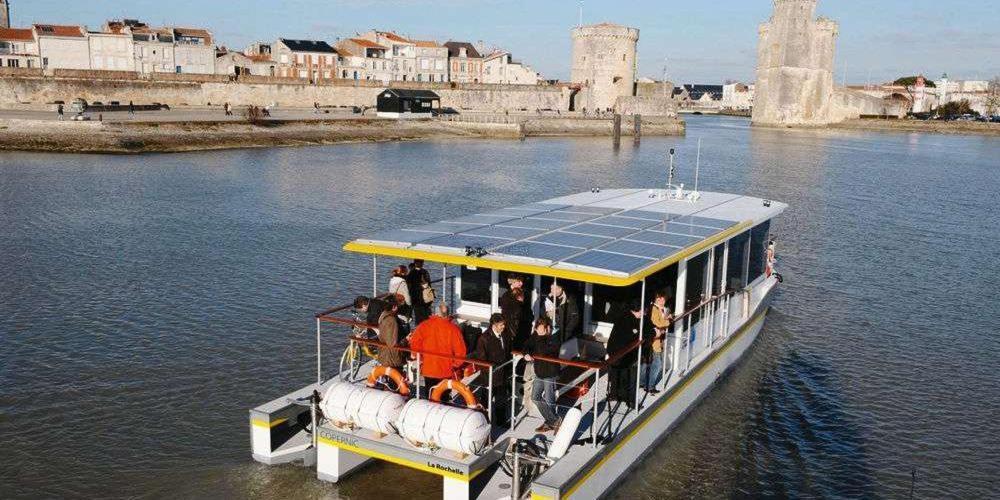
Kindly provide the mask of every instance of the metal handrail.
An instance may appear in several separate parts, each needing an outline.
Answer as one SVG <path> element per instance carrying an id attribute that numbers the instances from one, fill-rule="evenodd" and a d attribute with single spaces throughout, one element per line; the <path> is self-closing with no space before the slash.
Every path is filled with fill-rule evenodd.
<path id="1" fill-rule="evenodd" d="M 328 315 L 346 310 L 353 307 L 353 302 L 337 306 L 315 313 L 313 317 L 320 318 Z M 437 278 L 430 281 L 429 284 L 436 284 L 446 280 L 455 280 L 454 276 L 444 278 Z M 374 297 L 374 298 L 381 299 L 388 297 L 393 293 L 385 293 Z"/>
<path id="2" fill-rule="evenodd" d="M 414 354 L 418 354 L 426 356 L 434 356 L 448 359 L 452 361 L 457 361 L 487 368 L 499 367 L 493 363 L 472 358 L 458 357 L 447 354 L 415 349 L 403 346 L 392 346 L 380 341 L 353 336 L 349 336 L 350 340 L 363 344 L 375 346 L 380 348 L 393 349 Z"/>

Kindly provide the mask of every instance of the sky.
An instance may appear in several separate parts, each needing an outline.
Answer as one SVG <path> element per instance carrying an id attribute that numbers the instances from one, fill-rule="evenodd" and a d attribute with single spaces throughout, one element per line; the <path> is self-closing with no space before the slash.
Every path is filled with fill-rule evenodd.
<path id="1" fill-rule="evenodd" d="M 334 40 L 375 28 L 394 31 L 418 39 L 477 41 L 506 49 L 549 79 L 569 79 L 571 46 L 570 29 L 578 23 L 580 4 L 578 0 L 175 0 L 91 0 L 80 2 L 61 0 L 11 0 L 13 25 L 24 26 L 36 22 L 82 24 L 95 31 L 109 18 L 139 18 L 150 24 L 201 27 L 213 30 L 218 44 L 240 49 L 255 41 L 280 37 Z M 890 81 L 899 76 L 922 74 L 934 79 L 947 72 L 952 79 L 988 79 L 1000 74 L 1000 0 L 820 0 L 818 13 L 840 22 L 835 71 L 837 83 L 861 84 Z M 664 0 L 586 0 L 583 5 L 583 23 L 612 22 L 639 28 L 639 75 L 659 79 L 665 74 L 676 83 L 720 83 L 726 80 L 753 81 L 756 58 L 757 26 L 771 15 L 771 0 L 716 0 L 708 2 Z"/>

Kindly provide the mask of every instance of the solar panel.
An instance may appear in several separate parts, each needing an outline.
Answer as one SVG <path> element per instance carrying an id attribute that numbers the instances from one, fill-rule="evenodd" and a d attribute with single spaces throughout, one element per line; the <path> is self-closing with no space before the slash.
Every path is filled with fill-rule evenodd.
<path id="1" fill-rule="evenodd" d="M 697 237 L 700 239 L 717 234 L 720 230 L 713 228 L 709 228 L 701 226 L 694 226 L 686 224 L 675 223 L 673 220 L 665 224 L 661 224 L 648 228 L 649 230 L 658 231 Z"/>
<path id="2" fill-rule="evenodd" d="M 412 230 L 396 229 L 380 232 L 362 240 L 385 242 L 404 243 L 413 244 L 441 236 L 448 233 Z"/>
<path id="3" fill-rule="evenodd" d="M 429 245 L 441 247 L 463 249 L 467 247 L 478 247 L 486 249 L 509 243 L 511 239 L 505 239 L 491 238 L 480 236 L 473 236 L 462 234 L 450 235 L 441 236 L 420 242 L 421 245 Z"/>
<path id="4" fill-rule="evenodd" d="M 575 233 L 591 235 L 604 236 L 614 238 L 620 238 L 630 234 L 636 231 L 635 229 L 601 225 L 586 223 L 568 229 L 567 231 Z"/>
<path id="5" fill-rule="evenodd" d="M 504 226 L 487 226 L 467 231 L 461 234 L 468 235 L 507 238 L 515 240 L 523 239 L 543 233 L 545 229 L 533 229 Z"/>
<path id="6" fill-rule="evenodd" d="M 535 216 L 537 218 L 560 220 L 572 222 L 583 222 L 600 216 L 597 214 L 591 214 L 560 211 L 552 211 L 554 212 L 549 212 Z"/>
<path id="7" fill-rule="evenodd" d="M 590 235 L 576 234 L 559 231 L 545 234 L 532 239 L 534 241 L 581 248 L 591 248 L 612 241 L 611 238 L 602 237 Z"/>
<path id="8" fill-rule="evenodd" d="M 712 218 L 697 216 L 682 216 L 671 220 L 681 223 L 708 227 L 718 229 L 720 230 L 727 229 L 737 224 L 736 222 Z"/>
<path id="9" fill-rule="evenodd" d="M 537 210 L 541 212 L 551 211 L 568 208 L 571 206 L 569 205 L 561 204 L 539 203 L 532 203 L 530 204 L 522 205 L 512 208 L 522 210 Z"/>
<path id="10" fill-rule="evenodd" d="M 492 215 L 516 217 L 525 217 L 549 212 L 550 210 L 531 208 L 526 208 L 516 207 L 514 208 L 506 208 L 490 212 L 484 215 Z"/>
<path id="11" fill-rule="evenodd" d="M 553 220 L 539 219 L 533 217 L 505 222 L 503 226 L 528 228 L 548 230 L 554 230 L 573 224 L 571 221 Z"/>
<path id="12" fill-rule="evenodd" d="M 636 229 L 641 229 L 649 227 L 657 223 L 655 222 L 643 219 L 629 218 L 613 216 L 605 217 L 592 221 L 591 223 L 608 225 Z"/>
<path id="13" fill-rule="evenodd" d="M 529 241 L 523 241 L 496 248 L 493 253 L 514 256 L 557 261 L 561 260 L 580 251 L 580 249 L 561 246 L 551 245 Z"/>
<path id="14" fill-rule="evenodd" d="M 681 250 L 676 247 L 658 245 L 654 244 L 627 240 L 618 240 L 603 246 L 599 250 L 604 251 L 632 255 L 649 258 L 658 259 L 663 259 Z"/>
<path id="15" fill-rule="evenodd" d="M 638 257 L 627 256 L 596 250 L 591 250 L 566 260 L 565 262 L 599 269 L 604 269 L 629 274 L 644 268 L 655 262 L 655 260 Z"/>
<path id="16" fill-rule="evenodd" d="M 570 212 L 594 214 L 597 215 L 607 215 L 621 210 L 615 208 L 580 205 L 565 207 L 564 211 Z"/>
<path id="17" fill-rule="evenodd" d="M 514 216 L 499 214 L 477 214 L 449 220 L 444 222 L 452 222 L 488 225 L 498 224 L 518 219 L 518 217 Z"/>
<path id="18" fill-rule="evenodd" d="M 476 224 L 444 222 L 440 222 L 412 228 L 411 230 L 440 232 L 449 234 L 458 233 L 482 227 L 486 227 L 482 224 Z"/>
<path id="19" fill-rule="evenodd" d="M 628 237 L 629 240 L 665 245 L 680 248 L 685 248 L 701 240 L 701 238 L 653 231 L 644 231 Z"/>
<path id="20" fill-rule="evenodd" d="M 639 210 L 630 210 L 617 215 L 624 217 L 627 217 L 650 220 L 651 221 L 663 221 L 667 220 L 671 217 L 676 217 L 676 215 L 658 212 Z"/>

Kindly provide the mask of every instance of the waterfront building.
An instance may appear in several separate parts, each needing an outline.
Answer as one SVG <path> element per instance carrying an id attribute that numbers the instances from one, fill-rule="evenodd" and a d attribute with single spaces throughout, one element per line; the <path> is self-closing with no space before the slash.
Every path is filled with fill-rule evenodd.
<path id="1" fill-rule="evenodd" d="M 448 71 L 448 58 L 449 52 L 447 48 L 434 41 L 416 40 L 412 40 L 415 46 L 416 58 L 416 81 L 437 82 L 443 82 L 447 81 Z"/>
<path id="2" fill-rule="evenodd" d="M 36 68 L 41 67 L 38 51 L 38 46 L 33 34 L 33 30 L 29 28 L 14 28 L 0 27 L 0 67 L 17 68 Z"/>
<path id="3" fill-rule="evenodd" d="M 155 29 L 136 19 L 106 21 L 103 31 L 109 33 L 122 33 L 131 36 L 134 54 L 134 70 L 144 74 L 176 72 L 174 53 L 174 36 L 171 30 L 163 28 Z"/>
<path id="4" fill-rule="evenodd" d="M 358 38 L 365 39 L 387 48 L 385 56 L 389 59 L 391 70 L 391 80 L 398 81 L 413 81 L 416 75 L 416 44 L 410 40 L 393 32 L 372 30 L 362 34 Z"/>
<path id="5" fill-rule="evenodd" d="M 678 102 L 679 108 L 684 109 L 698 111 L 717 111 L 723 107 L 724 85 L 687 84 L 674 89 L 674 99 Z"/>
<path id="6" fill-rule="evenodd" d="M 32 29 L 37 44 L 42 67 L 54 69 L 68 69 L 87 70 L 91 69 L 89 44 L 85 29 L 80 26 L 67 25 L 35 24 Z"/>
<path id="7" fill-rule="evenodd" d="M 483 83 L 498 84 L 537 85 L 541 79 L 533 69 L 519 61 L 513 59 L 511 53 L 503 50 L 497 50 L 483 59 Z"/>
<path id="8" fill-rule="evenodd" d="M 211 74 L 215 72 L 215 50 L 211 33 L 207 29 L 195 28 L 173 28 L 175 68 L 175 73 Z"/>
<path id="9" fill-rule="evenodd" d="M 103 31 L 101 32 L 88 32 L 87 37 L 89 44 L 90 64 L 92 70 L 125 71 L 136 71 L 134 42 L 131 36 L 120 31 L 116 32 Z"/>
<path id="10" fill-rule="evenodd" d="M 226 75 L 230 75 L 236 77 L 250 75 L 254 74 L 252 70 L 253 64 L 251 57 L 239 52 L 231 51 L 224 48 L 217 50 L 215 64 L 215 74 Z"/>
<path id="11" fill-rule="evenodd" d="M 388 48 L 370 40 L 361 38 L 350 38 L 336 42 L 335 46 L 343 61 L 348 67 L 341 67 L 341 78 L 359 80 L 372 80 L 387 83 L 393 78 L 392 62 L 387 58 Z"/>
<path id="12" fill-rule="evenodd" d="M 740 111 L 747 111 L 752 109 L 755 89 L 755 85 L 736 82 L 723 85 L 723 90 L 721 102 L 721 107 L 724 109 Z"/>
<path id="13" fill-rule="evenodd" d="M 473 45 L 467 42 L 450 41 L 443 44 L 448 50 L 448 59 L 449 81 L 459 83 L 481 83 L 483 75 L 483 58 Z"/>
<path id="14" fill-rule="evenodd" d="M 315 83 L 336 78 L 337 50 L 326 41 L 304 40 L 299 40 L 280 38 L 272 47 L 272 56 L 281 64 L 278 68 L 279 76 L 300 78 Z"/>
<path id="15" fill-rule="evenodd" d="M 621 97 L 630 97 L 635 95 L 638 29 L 611 23 L 601 23 L 596 25 L 578 26 L 571 31 L 572 41 L 572 59 L 571 82 L 581 88 L 574 102 L 575 109 L 607 109 L 614 108 Z"/>

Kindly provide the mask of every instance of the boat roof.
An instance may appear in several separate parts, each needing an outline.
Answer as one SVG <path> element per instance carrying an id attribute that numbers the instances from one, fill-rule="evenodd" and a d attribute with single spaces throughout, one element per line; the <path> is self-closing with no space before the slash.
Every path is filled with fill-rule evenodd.
<path id="1" fill-rule="evenodd" d="M 668 196 L 676 192 L 657 189 L 595 190 L 404 229 L 392 229 L 352 240 L 343 247 L 346 251 L 542 275 L 613 286 L 629 286 L 674 263 L 696 254 L 779 214 L 787 208 L 786 204 L 748 196 L 702 191 L 695 200 L 685 192 L 683 198 Z"/>

